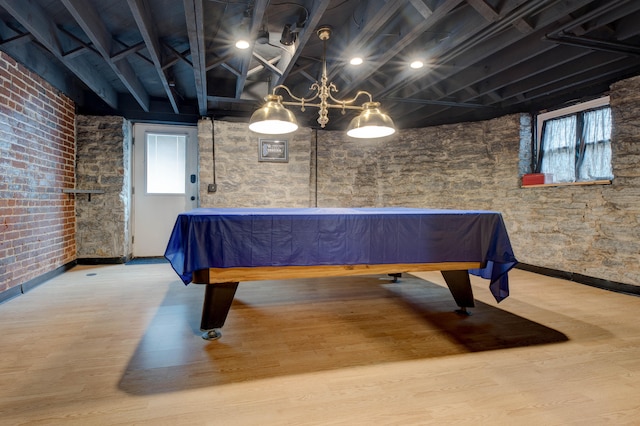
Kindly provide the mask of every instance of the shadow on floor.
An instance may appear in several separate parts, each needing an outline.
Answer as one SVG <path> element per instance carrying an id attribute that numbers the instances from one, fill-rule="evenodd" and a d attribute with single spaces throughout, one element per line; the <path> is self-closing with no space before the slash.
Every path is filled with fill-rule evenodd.
<path id="1" fill-rule="evenodd" d="M 204 290 L 204 285 L 183 285 L 179 280 L 169 286 L 165 298 L 132 357 L 119 383 L 120 389 L 130 394 L 143 395 L 213 386 L 250 380 L 352 367 L 465 354 L 477 352 L 565 342 L 569 339 L 563 333 L 496 307 L 477 302 L 471 316 L 461 316 L 455 313 L 456 306 L 447 288 L 418 278 L 406 277 L 396 284 L 378 276 L 250 282 L 240 284 L 220 340 L 206 341 L 200 338 L 199 324 Z"/>

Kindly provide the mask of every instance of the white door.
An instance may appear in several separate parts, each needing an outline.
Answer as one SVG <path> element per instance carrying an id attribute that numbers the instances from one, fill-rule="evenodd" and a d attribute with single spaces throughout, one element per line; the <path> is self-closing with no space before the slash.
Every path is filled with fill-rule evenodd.
<path id="1" fill-rule="evenodd" d="M 134 150 L 133 225 L 133 257 L 154 257 L 163 255 L 172 229 L 178 214 L 198 207 L 197 138 L 197 127 L 134 124 Z"/>

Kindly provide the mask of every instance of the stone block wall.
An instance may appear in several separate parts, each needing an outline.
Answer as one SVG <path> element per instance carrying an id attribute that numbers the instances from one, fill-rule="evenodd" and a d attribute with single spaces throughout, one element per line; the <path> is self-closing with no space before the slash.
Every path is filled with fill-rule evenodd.
<path id="1" fill-rule="evenodd" d="M 496 209 L 504 200 L 508 192 L 517 190 L 519 181 L 518 168 L 519 116 L 509 116 L 490 121 L 404 130 L 393 136 L 378 140 L 360 140 L 348 138 L 344 132 L 335 131 L 319 133 L 317 160 L 318 164 L 318 206 L 325 207 L 403 206 L 433 208 L 462 208 L 466 206 L 476 209 Z"/>
<path id="2" fill-rule="evenodd" d="M 312 136 L 312 129 L 301 129 L 291 135 L 287 135 L 289 154 L 288 163 L 258 161 L 258 144 L 261 136 L 249 131 L 247 123 L 240 123 L 206 120 L 201 120 L 198 125 L 199 149 L 200 207 L 310 207 L 310 163 Z M 213 148 L 215 144 L 215 167 L 217 191 L 212 193 L 208 192 L 208 185 L 214 182 L 214 165 Z"/>
<path id="3" fill-rule="evenodd" d="M 10 289 L 19 290 L 20 285 L 62 267 L 75 259 L 76 251 L 74 201 L 73 197 L 63 193 L 63 189 L 75 187 L 75 138 L 74 133 L 75 107 L 74 103 L 43 80 L 17 63 L 5 53 L 0 52 L 0 293 Z"/>
<path id="4" fill-rule="evenodd" d="M 457 124 L 405 130 L 387 140 L 375 141 L 350 140 L 341 132 L 319 132 L 318 153 L 318 206 L 401 206 L 460 209 L 486 209 L 502 211 L 517 259 L 526 264 L 640 287 L 640 151 L 640 76 L 614 84 L 610 93 L 613 112 L 613 168 L 615 177 L 611 185 L 521 188 L 521 176 L 530 169 L 531 120 L 525 115 L 512 115 L 482 122 Z"/>
<path id="5" fill-rule="evenodd" d="M 78 189 L 95 190 L 104 191 L 100 194 L 92 194 L 91 199 L 85 194 L 76 194 L 76 201 L 78 260 L 89 259 L 93 262 L 102 259 L 106 262 L 125 261 L 132 254 L 131 236 L 131 195 L 132 127 L 130 123 L 121 117 L 111 116 L 102 117 L 88 116 L 77 116 L 77 153 L 76 176 Z"/>

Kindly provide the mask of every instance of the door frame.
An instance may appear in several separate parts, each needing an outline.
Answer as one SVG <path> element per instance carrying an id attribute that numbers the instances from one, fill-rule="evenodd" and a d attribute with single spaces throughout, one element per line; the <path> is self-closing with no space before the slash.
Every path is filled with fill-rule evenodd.
<path id="1" fill-rule="evenodd" d="M 131 225 L 132 236 L 131 243 L 132 257 L 157 257 L 163 255 L 165 247 L 152 256 L 143 254 L 135 248 L 142 246 L 140 238 L 145 238 L 139 227 L 137 215 L 143 209 L 139 204 L 144 200 L 142 196 L 146 196 L 146 134 L 152 133 L 186 135 L 185 168 L 185 194 L 157 194 L 158 198 L 163 197 L 174 199 L 181 199 L 184 203 L 184 207 L 179 210 L 184 211 L 199 207 L 199 180 L 198 147 L 198 129 L 196 125 L 180 125 L 141 123 L 133 123 L 132 134 L 132 156 Z M 195 175 L 195 182 L 190 182 L 189 175 Z M 138 173 L 142 174 L 141 182 Z M 150 197 L 157 197 L 153 193 Z M 142 160 L 138 156 L 142 154 Z"/>

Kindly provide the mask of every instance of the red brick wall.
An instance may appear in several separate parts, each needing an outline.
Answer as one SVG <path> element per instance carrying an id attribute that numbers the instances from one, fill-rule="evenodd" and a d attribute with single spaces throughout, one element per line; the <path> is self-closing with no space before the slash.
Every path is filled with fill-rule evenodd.
<path id="1" fill-rule="evenodd" d="M 0 292 L 22 284 L 75 260 L 76 256 L 74 196 L 62 192 L 63 188 L 75 188 L 75 107 L 73 101 L 59 92 L 39 77 L 14 61 L 10 56 L 0 51 Z"/>

